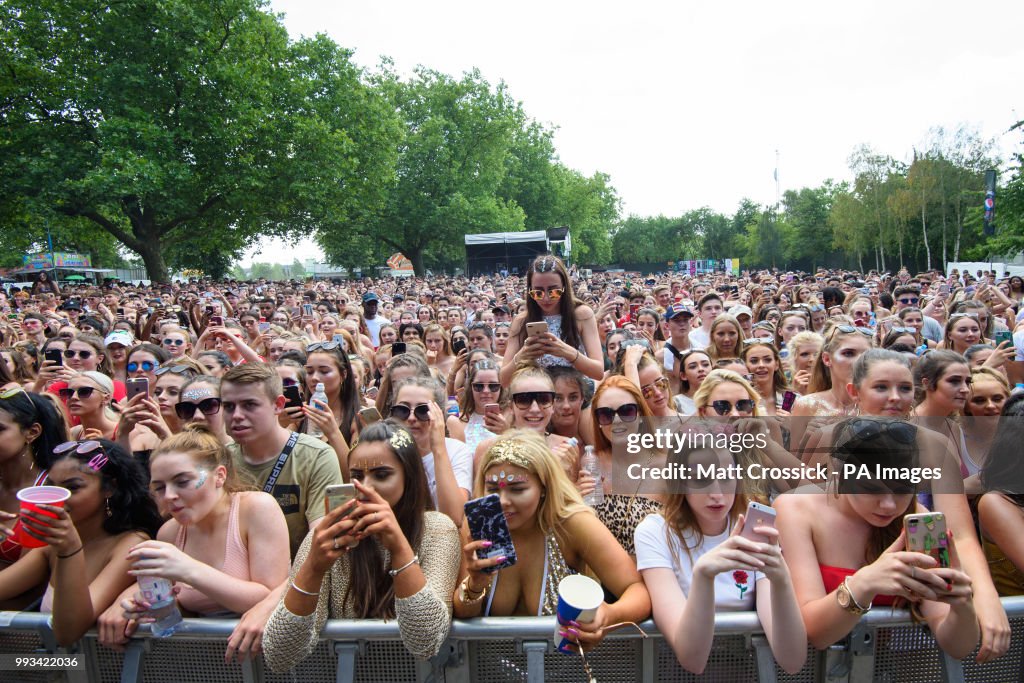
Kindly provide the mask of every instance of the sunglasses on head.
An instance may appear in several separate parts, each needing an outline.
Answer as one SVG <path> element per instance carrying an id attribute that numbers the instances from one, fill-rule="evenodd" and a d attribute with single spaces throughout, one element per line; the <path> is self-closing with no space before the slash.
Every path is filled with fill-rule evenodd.
<path id="1" fill-rule="evenodd" d="M 182 339 L 177 339 L 165 338 L 161 341 L 165 345 L 183 346 L 186 342 Z"/>
<path id="2" fill-rule="evenodd" d="M 526 410 L 532 407 L 535 401 L 540 408 L 546 408 L 554 404 L 555 391 L 531 391 L 516 393 L 512 395 L 512 399 L 515 406 L 522 410 Z"/>
<path id="3" fill-rule="evenodd" d="M 849 325 L 835 325 L 829 338 L 834 337 L 837 333 L 850 334 L 856 332 L 868 337 L 872 337 L 874 333 L 870 328 L 860 327 Z"/>
<path id="4" fill-rule="evenodd" d="M 58 393 L 62 399 L 67 400 L 73 397 L 77 394 L 78 397 L 82 399 L 89 399 L 98 389 L 94 387 L 80 387 L 76 389 L 72 388 L 61 388 Z"/>
<path id="5" fill-rule="evenodd" d="M 743 413 L 752 413 L 756 404 L 754 400 L 750 399 L 742 399 L 733 403 L 726 400 L 717 400 L 711 402 L 711 406 L 716 413 L 720 416 L 728 415 L 732 410 L 735 405 L 736 412 Z"/>
<path id="6" fill-rule="evenodd" d="M 950 321 L 962 318 L 969 318 L 979 322 L 980 319 L 978 315 L 974 313 L 963 312 L 959 312 L 954 314 L 950 316 Z"/>
<path id="7" fill-rule="evenodd" d="M 761 337 L 754 338 L 748 338 L 743 340 L 742 342 L 744 346 L 761 345 L 773 346 L 774 342 L 771 338 Z"/>
<path id="8" fill-rule="evenodd" d="M 197 409 L 204 415 L 208 416 L 216 414 L 220 411 L 221 405 L 221 399 L 215 397 L 211 397 L 202 400 L 197 403 L 180 401 L 175 406 L 175 412 L 180 420 L 189 420 L 193 418 Z"/>
<path id="9" fill-rule="evenodd" d="M 391 407 L 390 416 L 402 422 L 408 421 L 412 414 L 418 421 L 423 422 L 430 421 L 430 408 L 429 404 L 424 403 L 418 405 L 413 408 L 402 404 L 397 404 Z"/>
<path id="10" fill-rule="evenodd" d="M 847 438 L 843 446 L 854 440 L 861 441 L 870 441 L 885 435 L 902 444 L 914 443 L 917 435 L 917 429 L 915 425 L 900 421 L 889 421 L 855 418 L 846 423 Z"/>
<path id="11" fill-rule="evenodd" d="M 593 413 L 599 425 L 604 426 L 612 425 L 616 414 L 622 422 L 634 422 L 639 414 L 639 405 L 635 403 L 628 403 L 620 406 L 616 409 L 608 407 L 594 408 Z"/>
<path id="12" fill-rule="evenodd" d="M 889 332 L 916 334 L 916 329 L 909 327 L 892 327 Z"/>
<path id="13" fill-rule="evenodd" d="M 69 441 L 58 445 L 53 448 L 53 455 L 63 455 L 73 451 L 80 455 L 87 455 L 103 448 L 101 442 L 94 440 L 88 440 L 84 441 Z"/>
<path id="14" fill-rule="evenodd" d="M 151 361 L 145 361 L 141 362 L 131 362 L 127 364 L 126 369 L 127 372 L 137 372 L 140 368 L 144 372 L 152 372 L 157 366 L 157 364 Z"/>
<path id="15" fill-rule="evenodd" d="M 93 354 L 93 352 L 89 350 L 82 350 L 78 351 L 71 349 L 66 349 L 63 353 L 64 358 L 69 359 L 74 359 L 77 355 L 80 359 L 84 360 L 90 358 Z"/>
<path id="16" fill-rule="evenodd" d="M 171 366 L 166 366 L 160 367 L 155 370 L 155 376 L 159 377 L 169 372 L 177 374 L 195 373 L 194 369 L 186 365 L 173 365 Z"/>
<path id="17" fill-rule="evenodd" d="M 343 342 L 329 341 L 331 342 L 318 342 L 308 345 L 306 349 L 307 354 L 319 351 L 329 351 L 341 348 L 342 350 L 347 352 L 347 345 Z"/>
<path id="18" fill-rule="evenodd" d="M 482 392 L 487 391 L 492 393 L 496 393 L 500 391 L 501 387 L 500 383 L 482 382 L 473 382 L 472 385 L 473 390 L 477 392 Z"/>
<path id="19" fill-rule="evenodd" d="M 537 288 L 529 290 L 530 296 L 535 300 L 541 300 L 546 296 L 552 300 L 559 300 L 564 294 L 564 288 L 558 287 L 552 287 L 554 288 L 544 289 Z"/>

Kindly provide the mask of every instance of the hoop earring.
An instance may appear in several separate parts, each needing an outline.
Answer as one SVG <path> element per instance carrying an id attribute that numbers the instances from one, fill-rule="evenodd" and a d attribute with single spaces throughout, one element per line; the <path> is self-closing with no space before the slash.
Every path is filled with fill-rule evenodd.
<path id="1" fill-rule="evenodd" d="M 107 518 L 113 517 L 112 516 L 112 511 L 110 505 L 110 498 L 106 498 L 105 501 L 105 513 Z"/>

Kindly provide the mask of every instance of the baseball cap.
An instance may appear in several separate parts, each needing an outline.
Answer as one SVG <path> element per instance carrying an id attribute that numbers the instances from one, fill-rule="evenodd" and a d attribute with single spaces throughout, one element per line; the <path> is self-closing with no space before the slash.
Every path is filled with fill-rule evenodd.
<path id="1" fill-rule="evenodd" d="M 104 340 L 104 344 L 107 348 L 113 344 L 119 344 L 127 348 L 132 347 L 134 341 L 131 334 L 124 330 L 115 330 L 106 336 Z"/>
<path id="2" fill-rule="evenodd" d="M 692 307 L 678 303 L 667 307 L 664 314 L 664 319 L 667 321 L 678 315 L 683 314 L 691 316 L 695 316 L 695 313 Z"/>
<path id="3" fill-rule="evenodd" d="M 736 305 L 729 308 L 728 313 L 734 317 L 738 317 L 744 315 L 752 317 L 752 310 L 748 307 L 744 305 Z"/>
<path id="4" fill-rule="evenodd" d="M 365 303 L 372 301 L 379 301 L 377 294 L 373 292 L 368 292 L 362 295 L 362 302 Z"/>

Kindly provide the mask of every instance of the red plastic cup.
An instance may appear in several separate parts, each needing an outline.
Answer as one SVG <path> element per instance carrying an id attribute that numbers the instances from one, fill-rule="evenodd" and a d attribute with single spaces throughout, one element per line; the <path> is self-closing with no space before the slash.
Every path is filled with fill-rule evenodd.
<path id="1" fill-rule="evenodd" d="M 21 515 L 30 510 L 40 515 L 56 518 L 54 514 L 39 508 L 38 505 L 44 504 L 63 507 L 67 499 L 71 496 L 71 492 L 63 487 L 51 486 L 35 486 L 22 489 L 17 493 L 17 497 L 20 502 Z M 44 547 L 46 543 L 35 538 L 25 532 L 24 526 L 19 518 L 14 529 L 14 540 L 24 547 L 31 548 Z"/>

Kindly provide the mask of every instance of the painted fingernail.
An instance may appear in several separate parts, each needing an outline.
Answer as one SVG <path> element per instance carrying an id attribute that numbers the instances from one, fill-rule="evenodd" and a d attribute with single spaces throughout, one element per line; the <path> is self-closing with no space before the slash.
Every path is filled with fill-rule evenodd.
<path id="1" fill-rule="evenodd" d="M 483 541 L 482 540 L 482 545 L 484 548 L 488 548 L 492 546 L 494 544 L 490 541 L 485 541 L 487 540 Z"/>
<path id="2" fill-rule="evenodd" d="M 579 629 L 580 625 L 577 621 L 571 620 L 569 623 L 570 626 Z"/>
<path id="3" fill-rule="evenodd" d="M 498 556 L 500 557 L 496 558 L 499 563 L 503 562 L 506 560 L 506 556 Z"/>
<path id="4" fill-rule="evenodd" d="M 574 637 L 578 637 L 579 635 L 579 631 L 575 629 L 569 629 L 569 633 L 571 633 Z"/>
<path id="5" fill-rule="evenodd" d="M 951 591 L 952 589 L 952 585 L 951 583 L 947 583 L 946 588 L 947 591 Z"/>

